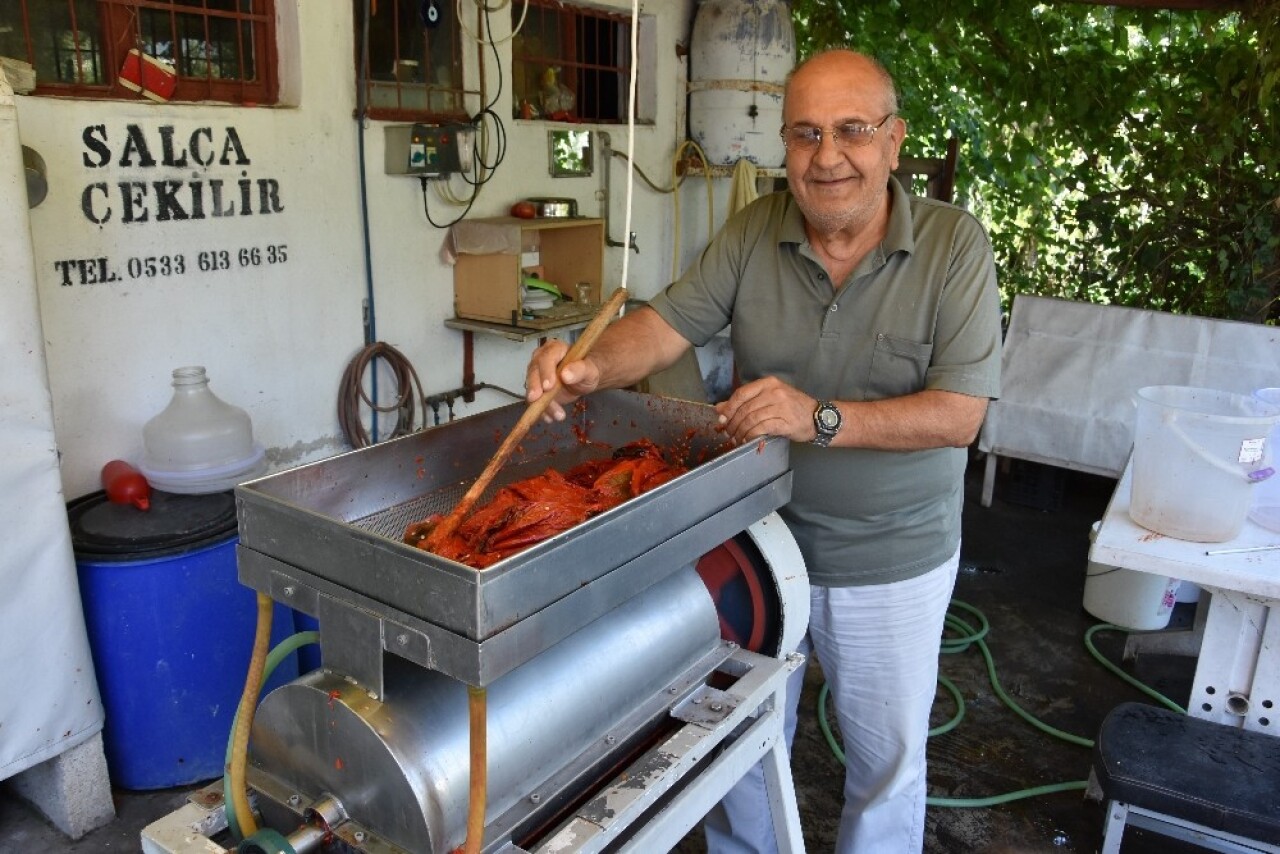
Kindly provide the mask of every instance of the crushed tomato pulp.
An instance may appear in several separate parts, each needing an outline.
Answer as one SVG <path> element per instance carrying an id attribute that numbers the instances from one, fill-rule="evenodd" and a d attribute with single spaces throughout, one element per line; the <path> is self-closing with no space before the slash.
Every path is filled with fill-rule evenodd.
<path id="1" fill-rule="evenodd" d="M 480 570 L 677 477 L 688 470 L 684 465 L 669 462 L 655 443 L 642 438 L 617 449 L 611 457 L 584 462 L 562 473 L 551 468 L 539 475 L 509 484 L 498 491 L 491 501 L 473 511 L 435 553 Z M 425 550 L 427 538 L 444 516 L 436 514 L 408 526 L 403 541 Z"/>

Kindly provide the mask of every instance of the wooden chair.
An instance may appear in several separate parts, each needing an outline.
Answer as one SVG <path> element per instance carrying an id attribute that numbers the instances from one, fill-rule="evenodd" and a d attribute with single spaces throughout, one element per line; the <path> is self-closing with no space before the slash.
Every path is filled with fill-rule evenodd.
<path id="1" fill-rule="evenodd" d="M 954 136 L 947 140 L 945 156 L 937 158 L 900 157 L 899 167 L 893 173 L 909 192 L 918 192 L 915 188 L 918 178 L 923 178 L 926 186 L 925 196 L 949 203 L 953 201 L 955 180 L 958 156 L 958 141 Z"/>

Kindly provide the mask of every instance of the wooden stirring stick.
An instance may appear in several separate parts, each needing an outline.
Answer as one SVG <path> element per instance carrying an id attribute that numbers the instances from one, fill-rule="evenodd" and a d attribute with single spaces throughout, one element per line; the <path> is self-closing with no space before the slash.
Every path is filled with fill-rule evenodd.
<path id="1" fill-rule="evenodd" d="M 561 387 L 557 369 L 554 386 L 529 405 L 481 474 L 450 513 L 433 528 L 423 546 L 428 551 L 437 551 L 456 530 L 510 456 L 516 446 L 544 413 Z M 612 318 L 620 309 L 628 294 L 626 288 L 618 288 L 582 332 L 563 358 L 561 364 L 579 360 L 586 356 Z"/>

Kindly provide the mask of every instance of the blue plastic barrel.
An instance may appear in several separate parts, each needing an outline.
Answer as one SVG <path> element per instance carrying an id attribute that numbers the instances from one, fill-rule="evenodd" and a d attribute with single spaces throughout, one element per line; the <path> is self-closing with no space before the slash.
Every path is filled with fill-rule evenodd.
<path id="1" fill-rule="evenodd" d="M 229 492 L 213 496 L 175 496 L 153 491 L 151 510 L 145 514 L 128 505 L 109 505 L 100 493 L 69 505 L 85 621 L 105 713 L 104 746 L 112 783 L 126 789 L 150 790 L 191 784 L 222 776 L 231 725 L 244 687 L 256 625 L 256 593 L 237 581 L 234 507 Z M 274 608 L 272 645 L 294 633 L 293 611 L 278 605 Z M 280 665 L 262 693 L 297 677 L 297 661 L 292 655 Z"/>

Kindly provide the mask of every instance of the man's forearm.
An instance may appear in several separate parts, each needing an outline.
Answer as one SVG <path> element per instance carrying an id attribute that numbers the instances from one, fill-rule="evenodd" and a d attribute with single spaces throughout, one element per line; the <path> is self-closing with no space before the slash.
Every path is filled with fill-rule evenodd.
<path id="1" fill-rule="evenodd" d="M 988 399 L 943 391 L 923 391 L 901 397 L 869 402 L 845 402 L 836 404 L 842 409 L 845 426 L 832 442 L 833 446 L 863 447 L 883 450 L 904 451 L 943 447 L 965 447 L 975 439 L 984 417 Z"/>
<path id="2" fill-rule="evenodd" d="M 668 368 L 691 345 L 655 312 L 648 308 L 641 308 L 627 314 L 609 326 L 597 342 L 588 357 L 600 372 L 600 388 L 622 388 L 632 385 L 653 373 Z"/>

